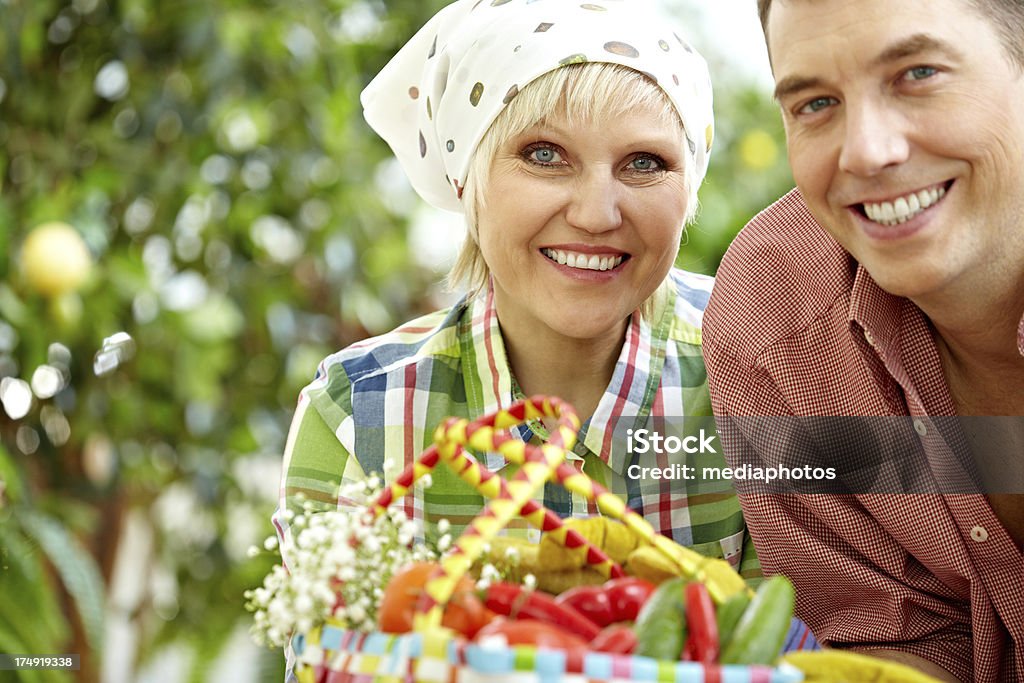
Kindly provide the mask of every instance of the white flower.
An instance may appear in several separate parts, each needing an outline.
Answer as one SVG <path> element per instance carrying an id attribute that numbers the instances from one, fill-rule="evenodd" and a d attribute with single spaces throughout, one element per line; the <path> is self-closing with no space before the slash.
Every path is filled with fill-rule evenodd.
<path id="1" fill-rule="evenodd" d="M 354 622 L 361 622 L 367 617 L 367 613 L 364 607 L 358 603 L 348 608 L 347 613 L 347 618 Z"/>
<path id="2" fill-rule="evenodd" d="M 297 597 L 294 604 L 295 609 L 300 613 L 304 614 L 309 612 L 313 609 L 314 603 L 310 595 L 300 593 Z"/>
<path id="3" fill-rule="evenodd" d="M 493 564 L 485 563 L 481 568 L 481 579 L 491 581 L 500 580 L 501 574 Z"/>
<path id="4" fill-rule="evenodd" d="M 258 643 L 280 648 L 297 632 L 309 631 L 331 616 L 341 619 L 349 628 L 364 631 L 374 630 L 383 589 L 394 573 L 411 562 L 437 560 L 436 552 L 418 540 L 423 538 L 422 525 L 407 518 L 401 506 L 394 506 L 376 517 L 364 507 L 342 506 L 335 510 L 318 511 L 312 502 L 306 502 L 302 513 L 290 515 L 291 536 L 284 540 L 280 549 L 289 559 L 289 566 L 276 565 L 264 579 L 263 586 L 246 592 L 246 607 L 254 613 L 252 632 Z M 372 501 L 381 495 L 381 479 L 372 475 L 366 482 L 345 482 L 339 489 L 340 500 Z M 263 546 L 268 550 L 279 548 L 277 537 L 269 537 Z M 437 528 L 447 530 L 451 527 L 442 519 Z M 451 545 L 451 536 L 444 539 L 444 547 Z"/>

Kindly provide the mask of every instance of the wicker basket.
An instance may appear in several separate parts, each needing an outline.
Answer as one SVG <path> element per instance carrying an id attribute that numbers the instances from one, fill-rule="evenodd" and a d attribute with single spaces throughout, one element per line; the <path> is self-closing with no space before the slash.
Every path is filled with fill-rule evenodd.
<path id="1" fill-rule="evenodd" d="M 591 652 L 572 662 L 563 651 L 539 649 L 529 646 L 491 647 L 471 642 L 444 632 L 399 634 L 357 633 L 329 624 L 312 633 L 298 636 L 292 642 L 299 666 L 295 671 L 300 683 L 316 683 L 320 673 L 326 671 L 326 683 L 451 683 L 584 683 L 589 682 L 624 683 L 628 681 L 659 681 L 681 683 L 793 683 L 804 680 L 801 671 L 788 665 L 772 668 L 760 666 L 706 666 L 691 662 L 658 661 L 647 657 L 615 655 Z"/>
<path id="2" fill-rule="evenodd" d="M 309 633 L 295 636 L 292 646 L 297 658 L 296 675 L 301 683 L 320 683 L 322 674 L 328 683 L 399 683 L 416 680 L 431 683 L 598 681 L 652 681 L 746 683 L 790 683 L 804 679 L 794 667 L 716 666 L 592 652 L 571 658 L 566 652 L 525 646 L 499 647 L 469 642 L 440 626 L 443 610 L 459 578 L 464 575 L 486 546 L 517 514 L 579 554 L 589 566 L 608 577 L 622 576 L 622 569 L 601 550 L 563 524 L 559 517 L 532 499 L 549 478 L 595 502 L 603 514 L 618 520 L 677 564 L 683 574 L 704 582 L 718 603 L 737 590 L 748 590 L 740 577 L 724 561 L 705 558 L 656 533 L 647 521 L 626 507 L 622 501 L 566 462 L 566 451 L 573 447 L 580 424 L 573 408 L 555 398 L 535 397 L 474 421 L 451 419 L 437 429 L 434 443 L 384 491 L 371 507 L 377 515 L 412 489 L 416 480 L 443 462 L 491 501 L 455 542 L 436 573 L 426 584 L 417 609 L 415 632 L 407 634 L 355 633 L 331 622 Z M 511 435 L 509 428 L 537 418 L 558 421 L 543 446 L 528 445 Z M 478 452 L 495 451 L 521 467 L 509 482 L 483 467 L 466 453 L 465 448 Z"/>

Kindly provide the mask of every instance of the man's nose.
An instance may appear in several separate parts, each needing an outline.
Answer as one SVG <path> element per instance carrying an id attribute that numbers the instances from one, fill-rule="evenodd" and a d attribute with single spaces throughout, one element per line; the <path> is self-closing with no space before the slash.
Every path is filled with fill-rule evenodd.
<path id="1" fill-rule="evenodd" d="M 855 175 L 868 177 L 876 175 L 888 167 L 906 162 L 909 156 L 910 145 L 904 131 L 902 117 L 896 112 L 877 103 L 865 102 L 855 106 L 847 104 L 844 136 L 839 163 L 842 170 Z"/>
<path id="2" fill-rule="evenodd" d="M 607 169 L 595 169 L 580 176 L 578 180 L 566 214 L 567 221 L 574 227 L 593 233 L 600 233 L 615 229 L 621 225 L 620 199 L 621 185 Z"/>

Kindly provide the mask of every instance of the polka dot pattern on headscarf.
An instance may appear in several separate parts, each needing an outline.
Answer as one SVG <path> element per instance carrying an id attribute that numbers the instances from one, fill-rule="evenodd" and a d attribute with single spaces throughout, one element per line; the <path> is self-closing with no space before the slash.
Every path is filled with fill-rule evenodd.
<path id="1" fill-rule="evenodd" d="M 706 63 L 657 8 L 657 0 L 605 0 L 591 4 L 567 0 L 458 0 L 435 15 L 393 58 L 363 92 L 361 98 L 366 120 L 390 145 L 420 196 L 439 208 L 462 212 L 462 189 L 474 150 L 497 115 L 534 79 L 561 66 L 587 62 L 617 63 L 641 72 L 664 90 L 681 118 L 699 182 L 704 176 L 713 137 L 712 91 Z"/>

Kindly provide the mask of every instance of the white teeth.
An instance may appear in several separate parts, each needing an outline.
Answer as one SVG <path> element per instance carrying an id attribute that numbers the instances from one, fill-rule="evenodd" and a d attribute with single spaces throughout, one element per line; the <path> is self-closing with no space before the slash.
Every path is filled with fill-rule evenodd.
<path id="1" fill-rule="evenodd" d="M 904 223 L 937 202 L 945 193 L 945 187 L 938 187 L 911 193 L 892 202 L 867 203 L 863 205 L 868 218 L 883 225 L 892 226 Z"/>
<path id="2" fill-rule="evenodd" d="M 552 249 L 543 249 L 542 253 L 548 258 L 560 264 L 579 269 L 601 271 L 610 270 L 622 263 L 624 256 L 609 256 L 587 255 L 579 253 Z"/>

